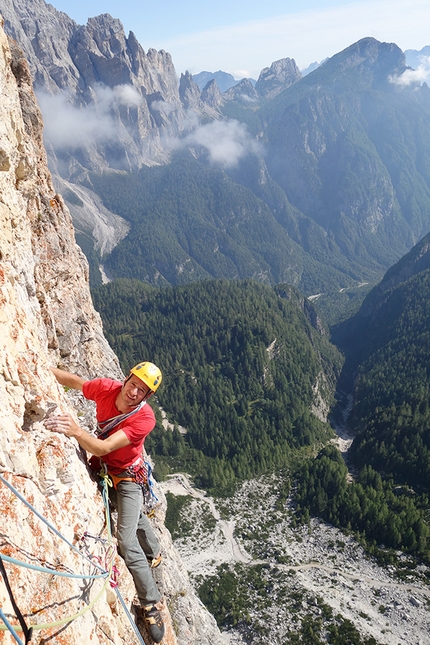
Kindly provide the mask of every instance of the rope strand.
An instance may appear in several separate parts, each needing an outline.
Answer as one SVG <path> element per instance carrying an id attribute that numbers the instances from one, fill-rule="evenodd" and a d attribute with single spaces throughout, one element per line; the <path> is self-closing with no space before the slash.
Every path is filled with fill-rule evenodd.
<path id="1" fill-rule="evenodd" d="M 0 631 L 8 630 L 19 645 L 27 645 L 33 630 L 39 630 L 55 628 L 69 623 L 83 615 L 93 607 L 101 597 L 110 581 L 117 595 L 140 645 L 146 644 L 121 595 L 116 582 L 116 570 L 114 577 L 112 573 L 115 568 L 113 562 L 115 558 L 109 556 L 109 566 L 108 570 L 103 569 L 99 564 L 84 554 L 69 541 L 21 495 L 13 485 L 0 474 L 0 480 L 43 522 L 59 537 L 68 544 L 70 548 L 90 563 L 94 567 L 102 571 L 101 575 L 88 575 L 72 574 L 25 563 L 1 554 L 4 560 L 17 565 L 59 576 L 89 579 L 106 578 L 101 590 L 94 599 L 85 607 L 75 614 L 53 622 L 33 625 L 25 633 L 25 626 L 11 624 L 0 607 L 0 617 L 5 624 L 0 626 Z M 105 519 L 108 537 L 107 543 L 108 549 L 112 549 L 112 539 L 109 508 L 108 486 L 112 484 L 107 474 L 101 475 L 102 493 L 105 515 Z M 26 637 L 25 644 L 18 638 L 17 631 L 23 631 Z"/>

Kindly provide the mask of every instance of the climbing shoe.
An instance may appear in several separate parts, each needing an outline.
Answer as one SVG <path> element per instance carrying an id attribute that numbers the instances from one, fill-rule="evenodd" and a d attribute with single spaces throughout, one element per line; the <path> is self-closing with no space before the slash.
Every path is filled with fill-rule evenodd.
<path id="1" fill-rule="evenodd" d="M 155 605 L 151 605 L 144 607 L 144 616 L 146 625 L 148 632 L 152 639 L 156 643 L 160 643 L 163 638 L 165 631 L 164 624 L 161 615 L 159 611 Z"/>
<path id="2" fill-rule="evenodd" d="M 157 557 L 150 559 L 152 558 L 148 558 L 148 561 L 151 569 L 152 568 L 153 569 L 157 567 L 161 564 L 162 558 L 161 552 Z"/>

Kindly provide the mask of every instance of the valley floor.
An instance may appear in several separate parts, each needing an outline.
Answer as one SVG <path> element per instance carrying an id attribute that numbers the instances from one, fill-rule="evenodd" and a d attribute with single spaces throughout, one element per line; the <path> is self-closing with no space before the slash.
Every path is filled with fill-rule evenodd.
<path id="1" fill-rule="evenodd" d="M 196 587 L 216 572 L 219 566 L 225 564 L 234 568 L 235 575 L 245 578 L 252 568 L 262 582 L 260 590 L 248 583 L 247 620 L 224 632 L 227 643 L 231 645 L 262 643 L 287 645 L 290 635 L 298 632 L 304 618 L 330 620 L 328 612 L 352 622 L 364 640 L 372 636 L 379 645 L 426 645 L 430 643 L 430 587 L 427 583 L 430 573 L 426 567 L 408 569 L 408 559 L 403 557 L 402 579 L 394 567 L 383 568 L 367 557 L 358 543 L 351 537 L 324 523 L 312 519 L 309 526 L 292 527 L 289 501 L 281 511 L 275 505 L 279 483 L 275 476 L 246 482 L 233 499 L 219 502 L 207 497 L 203 491 L 196 490 L 185 475 L 179 474 L 160 484 L 164 492 L 189 496 L 189 502 L 182 511 L 184 529 L 181 537 L 173 541 Z"/>

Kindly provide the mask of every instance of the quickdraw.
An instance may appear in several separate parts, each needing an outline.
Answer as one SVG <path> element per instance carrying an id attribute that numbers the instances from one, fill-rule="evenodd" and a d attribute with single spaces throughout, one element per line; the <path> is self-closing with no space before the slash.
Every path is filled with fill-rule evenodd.
<path id="1" fill-rule="evenodd" d="M 95 536 L 86 531 L 85 531 L 80 540 L 87 553 L 88 557 L 96 562 L 107 571 L 111 572 L 109 579 L 110 586 L 114 588 L 118 586 L 119 571 L 117 567 L 112 563 L 115 556 L 115 547 L 111 544 L 109 544 L 107 540 L 98 536 Z M 102 545 L 105 551 L 103 558 L 93 553 L 90 553 L 89 545 L 87 543 L 88 538 Z"/>

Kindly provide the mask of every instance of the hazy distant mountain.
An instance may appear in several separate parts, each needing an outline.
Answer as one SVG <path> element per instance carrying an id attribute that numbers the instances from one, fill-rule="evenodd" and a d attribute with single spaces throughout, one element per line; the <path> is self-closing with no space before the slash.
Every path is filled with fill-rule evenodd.
<path id="1" fill-rule="evenodd" d="M 285 58 L 274 62 L 270 67 L 264 68 L 260 74 L 255 87 L 260 96 L 266 99 L 273 98 L 282 91 L 300 80 L 302 76 L 294 60 L 295 59 Z"/>
<path id="2" fill-rule="evenodd" d="M 193 80 L 198 86 L 201 90 L 212 80 L 215 80 L 221 92 L 224 92 L 237 84 L 239 81 L 234 78 L 231 74 L 225 72 L 221 71 L 215 72 L 211 72 L 203 71 L 197 74 L 193 74 Z"/>
<path id="3" fill-rule="evenodd" d="M 430 93 L 426 85 L 407 84 L 403 72 L 407 69 L 403 53 L 397 46 L 366 38 L 328 60 L 311 74 L 298 80 L 268 101 L 249 100 L 228 102 L 222 108 L 225 115 L 241 120 L 265 146 L 264 162 L 267 167 L 267 177 L 282 190 L 290 205 L 309 218 L 296 227 L 268 195 L 269 182 L 256 172 L 250 172 L 247 158 L 229 171 L 234 179 L 264 198 L 295 240 L 314 257 L 322 261 L 323 253 L 317 230 L 324 230 L 330 248 L 325 259 L 336 267 L 340 255 L 348 262 L 350 278 L 373 282 L 430 229 Z"/>
<path id="4" fill-rule="evenodd" d="M 365 265 L 370 269 L 390 265 L 430 229 L 430 92 L 426 86 L 404 84 L 402 75 L 406 68 L 404 56 L 398 47 L 368 38 L 358 42 L 330 59 L 312 73 L 279 94 L 273 102 L 261 107 L 260 120 L 266 124 L 267 151 L 266 160 L 270 175 L 283 189 L 292 204 L 324 228 L 350 262 Z"/>
<path id="5" fill-rule="evenodd" d="M 302 74 L 302 76 L 305 76 L 310 73 L 316 69 L 321 65 L 323 61 L 320 63 L 316 62 L 311 63 L 308 67 L 305 68 L 300 70 Z"/>
<path id="6" fill-rule="evenodd" d="M 406 61 L 406 65 L 416 70 L 423 62 L 423 58 L 430 57 L 430 46 L 426 46 L 419 50 L 409 49 L 404 51 Z M 301 69 L 302 76 L 305 76 L 313 71 L 323 64 L 327 59 L 326 57 L 323 61 L 319 62 L 315 62 L 311 63 L 308 67 Z"/>
<path id="7" fill-rule="evenodd" d="M 426 46 L 419 50 L 405 50 L 406 64 L 410 67 L 416 70 L 430 57 L 430 46 Z"/>

